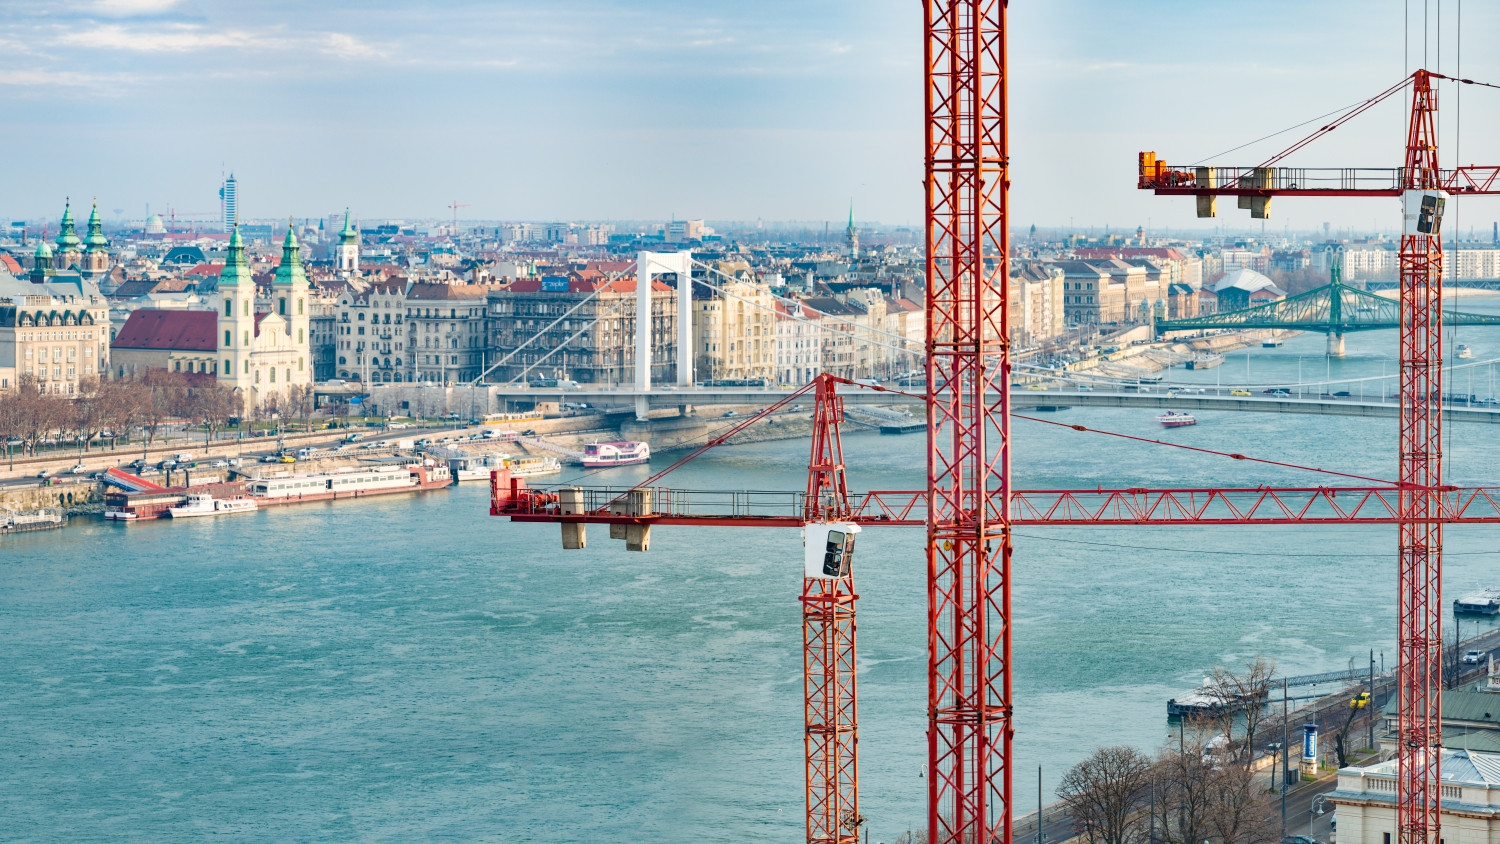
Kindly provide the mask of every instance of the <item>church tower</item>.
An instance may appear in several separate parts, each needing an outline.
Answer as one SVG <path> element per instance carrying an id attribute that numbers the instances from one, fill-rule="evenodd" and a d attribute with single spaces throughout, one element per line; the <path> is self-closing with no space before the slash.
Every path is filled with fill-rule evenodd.
<path id="1" fill-rule="evenodd" d="M 39 239 L 37 248 L 34 257 L 34 264 L 30 274 L 30 282 L 39 284 L 46 282 L 55 272 L 52 267 L 53 255 L 52 251 L 44 239 Z"/>
<path id="2" fill-rule="evenodd" d="M 69 202 L 65 204 L 65 211 L 62 219 L 59 233 L 56 240 L 57 249 L 55 254 L 54 269 L 72 269 L 78 265 L 82 256 L 82 242 L 77 234 Z"/>
<path id="3" fill-rule="evenodd" d="M 102 233 L 102 226 L 95 201 L 88 224 L 88 232 L 83 242 L 86 250 L 81 268 L 84 275 L 90 277 L 102 275 L 109 271 L 108 241 Z"/>
<path id="4" fill-rule="evenodd" d="M 848 223 L 845 234 L 845 240 L 846 244 L 849 248 L 851 261 L 857 260 L 859 248 L 858 231 L 854 225 L 852 204 L 851 200 Z"/>
<path id="5" fill-rule="evenodd" d="M 359 271 L 359 235 L 352 223 L 349 211 L 346 207 L 344 226 L 339 235 L 339 242 L 335 249 L 335 262 L 337 270 L 344 275 L 357 275 Z"/>
<path id="6" fill-rule="evenodd" d="M 293 226 L 289 225 L 288 233 L 284 242 L 283 257 L 275 273 L 272 286 L 273 312 L 285 319 L 287 334 L 290 342 L 303 356 L 298 362 L 298 372 L 307 373 L 304 349 L 309 348 L 308 281 L 300 257 L 300 248 Z"/>
<path id="7" fill-rule="evenodd" d="M 242 399 L 248 408 L 254 399 L 251 389 L 251 356 L 254 346 L 256 320 L 254 309 L 255 285 L 245 257 L 243 241 L 236 226 L 229 242 L 225 265 L 218 282 L 218 305 L 219 381 L 241 393 Z"/>

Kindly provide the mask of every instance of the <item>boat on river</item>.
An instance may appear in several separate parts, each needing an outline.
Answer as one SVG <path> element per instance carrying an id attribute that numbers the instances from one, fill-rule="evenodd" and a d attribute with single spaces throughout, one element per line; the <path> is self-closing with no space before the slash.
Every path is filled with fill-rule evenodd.
<path id="1" fill-rule="evenodd" d="M 1181 413 L 1169 410 L 1157 417 L 1157 421 L 1164 427 L 1171 428 L 1183 427 L 1196 425 L 1197 421 L 1195 417 L 1188 413 Z"/>
<path id="2" fill-rule="evenodd" d="M 1192 358 L 1186 363 L 1186 368 L 1190 370 L 1204 370 L 1216 367 L 1222 365 L 1225 361 L 1224 355 L 1215 353 L 1210 353 Z"/>
<path id="3" fill-rule="evenodd" d="M 1460 359 L 1469 359 L 1474 357 L 1473 351 L 1467 344 L 1457 344 L 1455 351 L 1455 356 Z"/>
<path id="4" fill-rule="evenodd" d="M 197 493 L 188 495 L 182 505 L 168 508 L 169 517 L 176 519 L 253 512 L 259 508 L 255 500 L 247 498 L 238 498 L 216 499 L 211 494 Z"/>
<path id="5" fill-rule="evenodd" d="M 645 463 L 649 461 L 650 451 L 647 442 L 623 441 L 621 442 L 597 443 L 586 445 L 581 464 L 587 468 L 600 468 Z"/>
<path id="6" fill-rule="evenodd" d="M 1486 588 L 1463 596 L 1454 600 L 1453 609 L 1455 614 L 1480 615 L 1493 615 L 1500 614 L 1500 589 Z"/>

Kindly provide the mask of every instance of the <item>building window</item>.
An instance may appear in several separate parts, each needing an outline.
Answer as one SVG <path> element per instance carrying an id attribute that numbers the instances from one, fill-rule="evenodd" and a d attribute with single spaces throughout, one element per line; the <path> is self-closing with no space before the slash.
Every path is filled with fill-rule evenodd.
<path id="1" fill-rule="evenodd" d="M 278 314 L 284 316 L 287 314 L 286 301 L 284 297 L 278 300 Z"/>
<path id="2" fill-rule="evenodd" d="M 269 371 L 269 379 L 270 383 L 276 383 L 275 370 L 273 366 Z"/>
<path id="3" fill-rule="evenodd" d="M 251 344 L 250 337 L 250 333 L 248 330 L 244 332 L 244 346 L 248 348 Z"/>
<path id="4" fill-rule="evenodd" d="M 250 363 L 248 359 L 244 363 L 244 374 L 249 375 L 250 373 Z"/>
<path id="5" fill-rule="evenodd" d="M 251 303 L 249 299 L 245 299 L 247 300 L 243 300 L 242 307 L 242 314 L 245 316 L 251 316 Z"/>
<path id="6" fill-rule="evenodd" d="M 226 376 L 231 374 L 231 362 L 226 358 L 223 362 L 223 372 Z"/>
<path id="7" fill-rule="evenodd" d="M 224 335 L 224 346 L 228 347 L 232 346 L 232 334 L 231 330 L 225 330 Z"/>
<path id="8" fill-rule="evenodd" d="M 232 300 L 226 300 L 224 308 L 226 317 L 233 317 L 232 308 Z"/>

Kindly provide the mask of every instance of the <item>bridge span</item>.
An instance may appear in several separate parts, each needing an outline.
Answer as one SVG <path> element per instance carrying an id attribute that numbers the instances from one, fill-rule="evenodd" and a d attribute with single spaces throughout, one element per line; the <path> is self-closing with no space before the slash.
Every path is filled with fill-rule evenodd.
<path id="1" fill-rule="evenodd" d="M 1015 410 L 1057 409 L 1067 407 L 1102 407 L 1302 414 L 1396 418 L 1399 411 L 1396 401 L 1353 397 L 1294 397 L 1259 394 L 1244 396 L 1230 394 L 1230 388 L 1209 388 L 1205 393 L 1163 392 L 1124 392 L 1089 390 L 1031 390 L 1018 387 L 1012 390 L 1012 403 Z M 564 403 L 586 403 L 596 406 L 635 406 L 643 397 L 650 408 L 659 410 L 701 408 L 707 406 L 765 406 L 788 396 L 792 390 L 772 388 L 693 388 L 637 390 L 623 387 L 608 391 L 585 389 L 562 390 L 541 388 L 503 389 L 494 387 L 496 400 L 517 403 L 553 402 Z M 922 402 L 915 396 L 873 388 L 842 386 L 839 393 L 847 404 L 908 405 L 915 411 Z M 1445 419 L 1455 422 L 1500 423 L 1500 406 L 1469 406 L 1463 402 L 1445 404 Z"/>

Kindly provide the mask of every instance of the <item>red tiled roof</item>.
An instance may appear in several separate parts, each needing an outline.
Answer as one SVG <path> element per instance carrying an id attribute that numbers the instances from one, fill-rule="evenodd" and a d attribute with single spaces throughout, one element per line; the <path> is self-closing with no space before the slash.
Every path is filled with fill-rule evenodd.
<path id="1" fill-rule="evenodd" d="M 0 267 L 4 267 L 7 271 L 14 275 L 19 275 L 22 271 L 21 266 L 12 256 L 5 254 L 0 254 Z"/>
<path id="2" fill-rule="evenodd" d="M 190 276 L 200 275 L 207 277 L 220 275 L 224 268 L 224 264 L 202 263 L 187 270 L 183 275 Z"/>
<path id="3" fill-rule="evenodd" d="M 217 314 L 211 311 L 140 309 L 132 312 L 111 345 L 114 349 L 143 349 L 189 351 L 215 351 L 217 347 Z"/>

